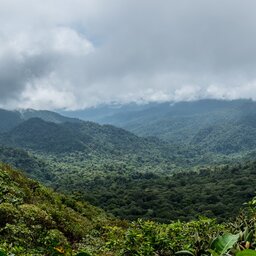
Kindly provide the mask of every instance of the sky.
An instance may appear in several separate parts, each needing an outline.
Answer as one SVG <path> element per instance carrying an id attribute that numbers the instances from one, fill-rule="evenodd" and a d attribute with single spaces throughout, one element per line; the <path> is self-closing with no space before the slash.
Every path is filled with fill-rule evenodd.
<path id="1" fill-rule="evenodd" d="M 256 0 L 250 0 L 54 0 L 0 0 L 0 107 L 9 109 L 24 108 L 47 109 L 64 109 L 73 110 L 86 108 L 105 103 L 154 102 L 194 100 L 205 98 L 229 99 L 246 98 L 256 99 Z"/>

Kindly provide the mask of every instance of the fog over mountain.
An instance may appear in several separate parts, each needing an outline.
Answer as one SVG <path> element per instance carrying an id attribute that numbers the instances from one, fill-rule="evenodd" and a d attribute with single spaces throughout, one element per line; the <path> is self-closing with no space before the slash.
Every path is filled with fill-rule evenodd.
<path id="1" fill-rule="evenodd" d="M 256 18 L 255 14 L 256 2 L 252 0 L 208 0 L 181 1 L 149 0 L 136 1 L 132 0 L 64 0 L 46 1 L 23 0 L 19 1 L 9 0 L 0 0 L 0 107 L 9 108 L 64 109 L 80 109 L 105 103 L 116 102 L 120 103 L 158 101 L 176 101 L 209 98 L 220 98 L 225 99 L 248 98 L 256 99 L 255 71 L 256 67 Z"/>

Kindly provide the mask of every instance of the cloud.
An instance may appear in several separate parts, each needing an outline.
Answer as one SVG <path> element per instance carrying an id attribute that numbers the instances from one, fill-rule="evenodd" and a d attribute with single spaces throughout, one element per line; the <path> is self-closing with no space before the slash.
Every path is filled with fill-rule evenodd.
<path id="1" fill-rule="evenodd" d="M 243 97 L 256 99 L 256 26 L 256 17 L 254 13 L 256 2 L 252 0 L 199 0 L 189 1 L 143 0 L 139 1 L 131 0 L 58 0 L 54 1 L 24 0 L 0 0 L 0 106 L 10 108 L 25 107 L 54 109 L 59 108 L 77 109 L 114 101 L 119 102 L 141 101 L 192 100 L 202 98 L 238 98 Z"/>

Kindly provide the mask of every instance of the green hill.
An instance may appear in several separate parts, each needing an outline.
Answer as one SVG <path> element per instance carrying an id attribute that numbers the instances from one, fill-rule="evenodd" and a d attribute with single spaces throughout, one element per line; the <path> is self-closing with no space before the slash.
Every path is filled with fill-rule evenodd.
<path id="1" fill-rule="evenodd" d="M 0 133 L 3 132 L 9 131 L 22 122 L 21 118 L 20 117 L 19 113 L 18 113 L 14 111 L 10 111 L 2 109 L 0 109 L 0 121 L 1 119 L 0 126 Z"/>
<path id="2" fill-rule="evenodd" d="M 45 187 L 3 164 L 0 165 L 0 255 L 77 255 L 82 256 L 139 255 L 175 255 L 177 251 L 186 250 L 189 255 L 210 255 L 209 249 L 216 250 L 213 246 L 216 240 L 233 233 L 234 243 L 225 251 L 232 255 L 247 248 L 255 249 L 255 185 L 256 175 L 254 130 L 256 126 L 253 103 L 249 101 L 225 102 L 219 105 L 215 102 L 204 101 L 189 103 L 189 108 L 176 105 L 177 122 L 173 124 L 176 129 L 171 132 L 176 141 L 177 145 L 152 137 L 141 137 L 125 130 L 111 125 L 101 125 L 91 122 L 50 122 L 37 117 L 15 123 L 0 135 L 0 160 L 23 170 L 24 174 L 51 186 L 53 190 Z M 146 112 L 157 120 L 160 112 L 143 108 L 141 117 L 147 117 Z M 244 211 L 236 218 L 243 204 L 251 199 L 249 211 Z M 92 205 L 100 207 L 119 218 L 115 219 Z M 222 224 L 218 224 L 212 219 L 203 218 L 199 216 L 214 218 Z M 159 132 L 166 128 L 162 123 Z M 185 142 L 180 144 L 183 135 Z M 132 224 L 125 220 L 133 220 Z M 144 125 L 149 125 L 144 119 Z M 135 221 L 138 217 L 144 219 Z"/>
<path id="3" fill-rule="evenodd" d="M 75 118 L 71 118 L 64 116 L 52 111 L 42 110 L 26 109 L 22 109 L 17 112 L 19 112 L 21 117 L 23 120 L 27 120 L 33 118 L 39 118 L 45 121 L 50 122 L 56 123 L 58 124 L 68 122 L 72 122 L 77 123 L 81 122 L 79 119 Z"/>
<path id="4" fill-rule="evenodd" d="M 108 125 L 104 125 L 102 126 L 92 122 L 68 123 L 58 124 L 44 121 L 38 118 L 32 118 L 20 124 L 10 131 L 0 135 L 0 144 L 36 151 L 41 153 L 64 154 L 81 152 L 86 156 L 97 156 L 102 158 L 111 157 L 118 159 L 125 159 L 132 160 L 134 157 L 138 161 L 142 160 L 143 161 L 158 162 L 178 159 L 182 157 L 182 153 L 186 154 L 184 152 L 178 152 L 183 150 L 177 146 L 172 146 L 167 143 L 163 142 L 156 138 L 143 138 L 135 135 L 120 128 Z"/>
<path id="5" fill-rule="evenodd" d="M 109 222 L 107 216 L 100 210 L 84 202 L 75 202 L 72 198 L 58 194 L 34 181 L 26 178 L 18 172 L 13 170 L 8 166 L 1 164 L 0 167 L 0 229 L 0 249 L 12 254 L 7 255 L 59 255 L 65 253 L 65 255 L 71 255 L 72 251 L 89 249 L 94 246 L 96 247 L 100 245 L 101 241 L 97 234 L 99 227 Z M 92 244 L 93 240 L 97 241 L 97 245 Z"/>
<path id="6" fill-rule="evenodd" d="M 227 154 L 238 153 L 243 154 L 250 151 L 255 150 L 256 140 L 256 127 L 251 123 L 255 117 L 245 117 L 241 120 L 226 122 L 221 123 L 209 126 L 206 128 L 200 129 L 190 142 L 190 145 L 196 146 L 202 150 L 209 151 L 216 153 Z"/>
<path id="7" fill-rule="evenodd" d="M 66 117 L 59 114 L 51 111 L 37 110 L 28 109 L 20 110 L 15 110 L 15 111 L 0 109 L 0 133 L 6 132 L 11 130 L 23 122 L 31 118 L 39 118 L 49 122 L 57 123 L 74 122 L 81 122 L 80 120 L 73 118 Z"/>
<path id="8" fill-rule="evenodd" d="M 23 122 L 7 133 L 0 135 L 0 140 L 2 145 L 6 145 L 19 147 L 28 149 L 41 151 L 66 152 L 73 150 L 79 150 L 84 147 L 78 139 L 79 138 L 74 138 L 69 130 L 64 127 L 54 123 L 50 122 L 46 122 L 39 118 L 33 118 Z"/>
<path id="9" fill-rule="evenodd" d="M 256 118 L 256 102 L 249 100 L 235 100 L 231 101 L 219 100 L 200 100 L 200 101 L 169 103 L 158 103 L 144 105 L 122 106 L 118 108 L 112 108 L 108 106 L 85 110 L 73 114 L 85 119 L 96 120 L 101 123 L 106 123 L 118 126 L 128 130 L 140 136 L 154 136 L 177 145 L 185 145 L 191 148 L 195 147 L 199 150 L 223 154 L 238 153 L 255 149 L 256 142 L 255 138 L 256 130 L 255 122 Z M 72 115 L 72 113 L 67 114 Z"/>
<path id="10" fill-rule="evenodd" d="M 21 170 L 25 170 L 27 176 L 31 178 L 33 178 L 45 183 L 46 184 L 50 184 L 51 180 L 53 179 L 53 175 L 50 170 L 51 170 L 51 166 L 47 165 L 43 160 L 36 157 L 29 153 L 24 150 L 10 147 L 0 146 L 0 162 L 6 163 L 15 167 Z"/>

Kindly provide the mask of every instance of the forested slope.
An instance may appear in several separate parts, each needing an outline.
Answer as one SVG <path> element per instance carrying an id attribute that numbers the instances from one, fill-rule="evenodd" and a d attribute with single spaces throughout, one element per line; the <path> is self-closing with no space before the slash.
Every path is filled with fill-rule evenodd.
<path id="1" fill-rule="evenodd" d="M 73 118 L 66 117 L 59 114 L 51 111 L 37 110 L 28 109 L 18 110 L 10 110 L 0 109 L 0 133 L 5 132 L 7 132 L 11 130 L 15 127 L 27 120 L 33 118 L 39 118 L 46 121 L 56 123 L 74 122 L 76 123 L 81 122 L 80 120 Z"/>
<path id="2" fill-rule="evenodd" d="M 99 125 L 92 122 L 68 123 L 58 124 L 44 121 L 38 118 L 32 118 L 18 125 L 10 131 L 0 135 L 0 141 L 3 146 L 0 149 L 0 160 L 4 161 L 24 170 L 29 176 L 41 181 L 59 191 L 73 194 L 76 198 L 85 200 L 108 211 L 124 219 L 135 219 L 139 217 L 157 220 L 163 222 L 175 219 L 190 220 L 202 214 L 211 217 L 217 217 L 220 221 L 233 216 L 237 213 L 243 202 L 252 198 L 254 194 L 254 165 L 250 164 L 248 168 L 245 164 L 235 165 L 244 158 L 222 158 L 216 153 L 208 155 L 199 150 L 178 146 L 174 146 L 155 138 L 142 138 L 122 129 L 107 125 Z M 222 135 L 226 148 L 229 144 L 224 140 L 230 137 Z M 225 163 L 226 167 L 218 166 Z M 205 138 L 201 134 L 200 139 Z M 248 143 L 253 143 L 248 139 Z M 241 147 L 246 145 L 241 143 Z M 215 163 L 210 159 L 215 159 Z"/>
<path id="3" fill-rule="evenodd" d="M 58 255 L 60 254 L 71 255 L 72 251 L 82 250 L 96 245 L 90 244 L 93 239 L 93 233 L 97 234 L 97 226 L 103 225 L 108 222 L 108 217 L 104 212 L 92 206 L 85 202 L 77 202 L 69 197 L 55 193 L 51 190 L 44 187 L 37 182 L 26 178 L 18 172 L 13 170 L 8 166 L 0 164 L 0 217 L 0 249 L 9 253 L 14 253 L 11 255 Z M 100 238 L 96 243 L 100 244 Z M 86 236 L 89 239 L 85 240 Z"/>
<path id="4" fill-rule="evenodd" d="M 223 154 L 240 153 L 252 150 L 256 144 L 255 136 L 256 132 L 255 118 L 256 114 L 256 102 L 249 100 L 235 100 L 231 101 L 221 100 L 201 100 L 197 101 L 172 103 L 173 102 L 138 105 L 134 104 L 132 107 L 129 105 L 118 108 L 105 107 L 108 111 L 106 114 L 103 107 L 81 111 L 79 111 L 81 118 L 92 120 L 96 120 L 102 123 L 109 123 L 126 129 L 140 136 L 155 136 L 165 141 L 168 141 L 174 144 L 185 145 L 191 148 L 195 147 L 204 152 L 211 152 Z M 75 113 L 77 117 L 80 115 Z"/>

